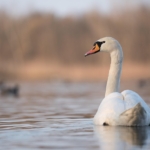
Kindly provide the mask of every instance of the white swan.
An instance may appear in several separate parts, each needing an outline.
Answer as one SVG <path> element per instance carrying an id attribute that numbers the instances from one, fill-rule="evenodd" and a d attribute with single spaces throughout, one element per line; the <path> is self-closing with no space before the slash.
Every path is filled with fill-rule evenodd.
<path id="1" fill-rule="evenodd" d="M 115 126 L 119 125 L 126 126 L 143 126 L 150 125 L 150 109 L 149 107 L 141 97 L 136 93 L 130 90 L 126 90 L 121 93 L 119 92 L 120 80 L 121 73 L 122 67 L 123 55 L 122 48 L 118 41 L 113 38 L 109 37 L 105 37 L 100 39 L 94 43 L 94 47 L 88 52 L 84 55 L 86 56 L 99 52 L 110 52 L 111 62 L 108 79 L 106 89 L 105 97 L 102 101 L 96 114 L 94 118 L 94 121 L 95 125 L 110 125 Z"/>

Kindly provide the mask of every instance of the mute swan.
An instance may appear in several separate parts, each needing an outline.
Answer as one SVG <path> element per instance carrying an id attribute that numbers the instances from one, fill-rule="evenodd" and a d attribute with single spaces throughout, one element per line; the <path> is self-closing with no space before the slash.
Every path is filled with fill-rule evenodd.
<path id="1" fill-rule="evenodd" d="M 94 117 L 94 121 L 95 125 L 110 125 L 115 126 L 119 125 L 124 126 L 143 126 L 150 125 L 150 109 L 149 107 L 141 97 L 136 93 L 130 90 L 126 90 L 121 93 L 119 92 L 120 80 L 121 73 L 122 67 L 123 55 L 122 48 L 118 41 L 113 38 L 109 37 L 104 37 L 95 42 L 92 49 L 84 55 L 86 56 L 99 52 L 106 52 L 110 53 L 111 61 L 111 63 L 107 83 L 105 97 L 102 101 L 95 116 Z"/>

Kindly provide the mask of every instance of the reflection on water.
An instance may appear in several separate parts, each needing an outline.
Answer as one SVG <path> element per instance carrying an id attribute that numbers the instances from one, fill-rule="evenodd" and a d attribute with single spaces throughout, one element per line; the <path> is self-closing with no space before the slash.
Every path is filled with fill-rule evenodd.
<path id="1" fill-rule="evenodd" d="M 94 126 L 95 132 L 99 140 L 99 144 L 102 149 L 112 150 L 131 149 L 131 150 L 136 149 L 142 149 L 146 150 L 150 148 L 150 127 L 119 127 L 105 126 L 107 127 L 101 126 Z"/>
<path id="2" fill-rule="evenodd" d="M 94 126 L 92 120 L 93 116 L 97 110 L 97 109 L 104 94 L 104 83 L 72 83 L 57 82 L 53 83 L 20 83 L 20 97 L 17 98 L 9 96 L 8 97 L 0 96 L 0 149 L 23 150 L 46 149 L 50 149 L 61 150 L 59 149 L 70 150 L 100 150 L 111 150 L 134 149 L 138 150 L 141 149 L 145 150 L 149 149 L 150 145 L 150 127 L 135 128 L 123 127 L 112 127 Z"/>

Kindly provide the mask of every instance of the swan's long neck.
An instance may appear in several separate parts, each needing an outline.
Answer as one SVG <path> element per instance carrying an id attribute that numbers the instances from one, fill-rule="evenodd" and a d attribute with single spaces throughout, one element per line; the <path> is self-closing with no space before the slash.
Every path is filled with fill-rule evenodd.
<path id="1" fill-rule="evenodd" d="M 122 68 L 123 54 L 122 49 L 120 46 L 119 48 L 115 50 L 110 53 L 111 59 L 111 63 L 110 67 L 109 74 L 107 82 L 106 91 L 105 96 L 106 96 L 113 92 L 119 92 L 120 86 L 120 79 Z"/>

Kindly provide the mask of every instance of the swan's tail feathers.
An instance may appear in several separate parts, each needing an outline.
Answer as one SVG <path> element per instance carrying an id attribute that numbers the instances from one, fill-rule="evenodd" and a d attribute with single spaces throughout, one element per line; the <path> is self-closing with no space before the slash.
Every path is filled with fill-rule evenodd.
<path id="1" fill-rule="evenodd" d="M 145 124 L 146 118 L 146 112 L 144 108 L 142 107 L 140 103 L 137 104 L 137 105 L 132 108 L 127 110 L 124 112 L 120 114 L 120 120 L 122 125 L 133 126 L 141 126 Z"/>

